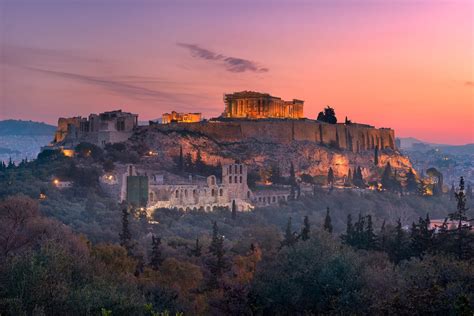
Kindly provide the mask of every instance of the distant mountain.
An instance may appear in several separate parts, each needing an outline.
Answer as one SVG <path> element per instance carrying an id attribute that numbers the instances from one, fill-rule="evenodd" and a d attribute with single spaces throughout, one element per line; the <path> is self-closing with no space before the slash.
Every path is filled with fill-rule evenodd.
<path id="1" fill-rule="evenodd" d="M 439 149 L 443 152 L 448 154 L 461 155 L 474 155 L 474 144 L 457 145 L 439 144 L 431 143 L 427 142 L 411 137 L 405 138 L 399 138 L 401 146 L 400 146 L 402 150 L 422 150 Z M 423 144 L 422 146 L 414 147 L 413 148 L 413 144 Z"/>
<path id="2" fill-rule="evenodd" d="M 0 137 L 3 136 L 49 136 L 52 138 L 56 129 L 55 126 L 40 122 L 29 121 L 17 120 L 4 120 L 0 122 Z"/>

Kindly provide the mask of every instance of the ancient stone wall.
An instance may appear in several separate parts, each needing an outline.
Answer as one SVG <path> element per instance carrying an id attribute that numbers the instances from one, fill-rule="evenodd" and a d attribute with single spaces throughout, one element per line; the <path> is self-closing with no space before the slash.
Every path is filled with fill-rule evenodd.
<path id="1" fill-rule="evenodd" d="M 219 142 L 237 142 L 245 140 L 256 140 L 264 142 L 288 143 L 292 141 L 310 141 L 320 143 L 338 148 L 350 150 L 354 152 L 373 149 L 377 146 L 380 148 L 387 148 L 396 149 L 394 130 L 385 128 L 379 129 L 367 125 L 353 124 L 348 125 L 344 124 L 328 124 L 310 120 L 257 120 L 253 121 L 247 120 L 236 121 L 217 121 L 181 124 L 177 123 L 162 125 L 153 125 L 145 128 L 156 129 L 167 132 L 174 131 L 190 131 L 200 133 L 214 139 Z"/>

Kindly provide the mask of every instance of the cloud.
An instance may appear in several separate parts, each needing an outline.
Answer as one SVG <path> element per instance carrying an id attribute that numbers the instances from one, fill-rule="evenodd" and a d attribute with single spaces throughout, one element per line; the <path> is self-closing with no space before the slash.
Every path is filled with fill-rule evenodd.
<path id="1" fill-rule="evenodd" d="M 189 91 L 189 87 L 184 87 L 185 84 L 155 77 L 135 75 L 102 75 L 114 70 L 115 66 L 108 61 L 98 58 L 88 56 L 74 51 L 5 45 L 2 47 L 0 63 L 18 68 L 53 77 L 70 80 L 81 83 L 92 85 L 125 97 L 136 100 L 155 101 L 174 104 L 184 107 L 206 98 L 203 96 L 180 92 L 184 89 Z M 87 74 L 85 69 L 92 70 L 101 74 L 101 75 Z M 80 72 L 72 69 L 82 69 Z"/>
<path id="2" fill-rule="evenodd" d="M 186 93 L 166 92 L 156 89 L 152 89 L 132 84 L 127 81 L 121 81 L 115 80 L 105 77 L 100 77 L 75 73 L 51 70 L 32 67 L 24 67 L 24 68 L 32 71 L 49 75 L 61 78 L 73 80 L 79 82 L 101 87 L 109 91 L 123 95 L 127 97 L 139 100 L 147 100 L 151 99 L 159 101 L 170 101 L 178 103 L 185 102 L 185 98 L 197 98 L 198 96 Z"/>
<path id="3" fill-rule="evenodd" d="M 472 87 L 474 87 L 474 82 L 472 81 L 465 81 L 465 86 Z"/>
<path id="4" fill-rule="evenodd" d="M 210 61 L 218 63 L 220 65 L 224 66 L 226 70 L 230 72 L 239 73 L 249 71 L 249 72 L 262 73 L 270 71 L 268 68 L 261 67 L 256 63 L 252 61 L 240 58 L 227 56 L 225 55 L 216 53 L 209 50 L 201 47 L 195 44 L 177 43 L 178 46 L 188 49 L 193 57 L 199 58 Z"/>

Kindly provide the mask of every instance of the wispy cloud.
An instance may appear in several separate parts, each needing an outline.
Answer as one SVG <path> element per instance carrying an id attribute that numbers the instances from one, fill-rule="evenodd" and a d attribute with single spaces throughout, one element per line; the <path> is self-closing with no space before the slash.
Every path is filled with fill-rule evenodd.
<path id="1" fill-rule="evenodd" d="M 205 99 L 205 97 L 189 93 L 182 93 L 183 89 L 189 91 L 189 87 L 184 87 L 186 84 L 175 82 L 165 79 L 150 76 L 130 75 L 112 75 L 109 73 L 115 69 L 114 64 L 105 60 L 88 56 L 74 51 L 12 46 L 2 46 L 0 59 L 0 63 L 56 78 L 65 79 L 101 88 L 112 93 L 132 99 L 144 101 L 156 101 L 165 103 L 178 104 L 184 107 L 189 104 L 194 104 L 193 101 Z M 93 73 L 95 69 L 102 69 L 101 74 L 97 75 Z M 81 68 L 85 69 L 82 71 L 76 71 Z"/>
<path id="2" fill-rule="evenodd" d="M 245 59 L 234 57 L 232 57 L 221 54 L 216 53 L 207 49 L 201 47 L 195 44 L 177 43 L 178 46 L 188 49 L 192 56 L 196 58 L 199 58 L 213 62 L 215 62 L 220 65 L 224 66 L 227 71 L 236 73 L 247 72 L 245 71 L 260 73 L 268 72 L 270 69 L 261 66 L 255 62 Z"/>
<path id="3" fill-rule="evenodd" d="M 474 87 L 474 82 L 472 81 L 465 81 L 465 86 L 472 87 Z"/>

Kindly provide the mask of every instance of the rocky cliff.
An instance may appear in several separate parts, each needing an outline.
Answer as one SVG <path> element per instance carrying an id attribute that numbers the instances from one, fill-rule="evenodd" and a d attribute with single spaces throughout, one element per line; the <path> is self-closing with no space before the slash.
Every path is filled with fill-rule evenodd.
<path id="1" fill-rule="evenodd" d="M 365 128 L 367 137 L 363 144 L 359 144 L 357 149 L 343 147 L 341 139 L 347 138 L 338 135 L 339 143 L 333 141 L 326 143 L 317 140 L 319 135 L 312 139 L 302 139 L 284 133 L 284 125 L 275 125 L 272 129 L 270 124 L 252 126 L 255 130 L 255 135 L 242 137 L 243 130 L 248 131 L 248 127 L 232 123 L 225 124 L 230 129 L 226 129 L 221 125 L 213 125 L 208 122 L 206 126 L 201 123 L 201 127 L 196 129 L 197 124 L 164 125 L 145 127 L 137 131 L 130 141 L 135 142 L 141 142 L 158 153 L 164 167 L 171 165 L 173 157 L 178 157 L 181 146 L 185 155 L 190 152 L 194 157 L 199 150 L 204 161 L 208 164 L 214 165 L 239 160 L 249 165 L 250 169 L 267 168 L 273 165 L 278 165 L 283 175 L 288 175 L 291 163 L 293 163 L 298 174 L 307 173 L 313 176 L 327 175 L 328 170 L 331 166 L 336 176 L 341 178 L 347 175 L 349 171 L 360 166 L 365 179 L 378 178 L 387 162 L 402 175 L 412 167 L 407 157 L 401 155 L 393 146 L 390 140 L 393 135 L 393 131 L 387 129 L 379 134 L 376 129 Z M 374 165 L 374 148 L 378 142 L 385 144 L 384 149 L 379 150 L 379 166 Z M 334 130 L 341 130 L 341 135 L 346 135 L 347 128 L 336 126 Z M 318 126 L 308 132 L 319 130 Z M 217 128 L 222 129 L 222 133 L 216 132 Z M 366 136 L 361 132 L 361 139 Z"/>

